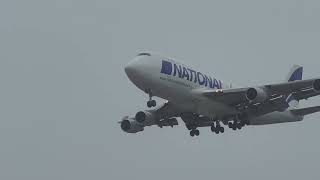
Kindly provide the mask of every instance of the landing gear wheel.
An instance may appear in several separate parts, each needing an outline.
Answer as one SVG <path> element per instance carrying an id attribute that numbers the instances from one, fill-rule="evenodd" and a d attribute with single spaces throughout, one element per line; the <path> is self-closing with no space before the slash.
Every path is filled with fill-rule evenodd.
<path id="1" fill-rule="evenodd" d="M 219 129 L 220 133 L 224 133 L 225 129 L 224 131 L 224 127 L 220 127 Z"/>
<path id="2" fill-rule="evenodd" d="M 237 129 L 241 130 L 242 127 L 239 123 L 237 126 Z"/>
<path id="3" fill-rule="evenodd" d="M 211 126 L 211 131 L 214 132 L 215 132 L 216 129 L 214 125 Z"/>
<path id="4" fill-rule="evenodd" d="M 200 135 L 200 131 L 196 129 L 194 129 L 190 131 L 190 136 L 194 137 L 195 136 L 199 136 Z"/>
<path id="5" fill-rule="evenodd" d="M 237 130 L 237 129 L 236 125 L 233 125 L 232 128 L 233 130 Z"/>
<path id="6" fill-rule="evenodd" d="M 233 126 L 233 125 L 230 121 L 228 124 L 229 129 L 230 128 L 234 127 Z"/>
<path id="7" fill-rule="evenodd" d="M 150 107 L 155 107 L 156 105 L 156 101 L 154 100 L 149 100 L 147 103 L 147 107 L 152 108 Z"/>
<path id="8" fill-rule="evenodd" d="M 221 126 L 219 122 L 218 121 L 215 129 L 215 133 L 217 134 L 222 133 L 224 132 L 224 128 L 222 127 Z"/>
<path id="9" fill-rule="evenodd" d="M 147 105 L 149 108 L 157 106 L 156 105 L 156 101 L 154 100 L 152 100 L 153 94 L 152 95 L 152 90 L 150 89 L 146 89 L 145 91 L 149 96 L 149 102 L 148 100 Z"/>
<path id="10" fill-rule="evenodd" d="M 194 133 L 197 137 L 198 136 L 200 135 L 200 131 L 196 129 L 195 131 L 194 129 Z"/>
<path id="11" fill-rule="evenodd" d="M 156 105 L 156 101 L 155 100 L 151 100 L 151 104 L 154 108 Z"/>

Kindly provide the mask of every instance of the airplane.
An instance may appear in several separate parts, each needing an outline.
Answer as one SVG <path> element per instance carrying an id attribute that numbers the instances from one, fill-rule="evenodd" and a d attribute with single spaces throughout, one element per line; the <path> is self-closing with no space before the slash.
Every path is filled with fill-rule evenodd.
<path id="1" fill-rule="evenodd" d="M 168 126 L 172 127 L 178 125 L 177 118 L 181 118 L 192 137 L 200 135 L 199 127 L 210 127 L 212 132 L 216 134 L 225 133 L 224 125 L 233 130 L 239 130 L 245 126 L 262 125 L 302 121 L 306 115 L 312 114 L 320 111 L 320 106 L 309 107 L 305 108 L 299 108 L 299 101 L 320 95 L 320 78 L 302 80 L 303 71 L 303 67 L 296 65 L 293 66 L 284 82 L 250 87 L 235 87 L 231 84 L 196 70 L 190 66 L 185 65 L 171 58 L 168 58 L 155 53 L 145 52 L 141 52 L 125 66 L 125 73 L 133 84 L 148 95 L 147 110 L 137 112 L 134 117 L 126 116 L 119 122 L 122 130 L 128 133 L 135 133 L 142 132 L 145 127 L 156 125 L 161 128 Z M 158 97 L 167 101 L 157 107 L 157 103 L 152 97 Z"/>

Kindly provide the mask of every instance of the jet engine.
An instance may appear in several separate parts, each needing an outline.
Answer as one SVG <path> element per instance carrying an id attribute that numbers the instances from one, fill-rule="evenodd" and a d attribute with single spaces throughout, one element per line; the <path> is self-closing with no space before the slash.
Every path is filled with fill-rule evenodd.
<path id="1" fill-rule="evenodd" d="M 146 126 L 147 125 L 155 124 L 154 123 L 156 119 L 156 116 L 154 112 L 150 111 L 141 111 L 137 113 L 136 112 L 135 118 L 137 122 L 142 124 Z"/>
<path id="2" fill-rule="evenodd" d="M 144 130 L 144 126 L 133 119 L 126 119 L 128 118 L 121 120 L 121 128 L 124 132 L 131 133 L 136 133 Z"/>
<path id="3" fill-rule="evenodd" d="M 268 97 L 268 95 L 266 91 L 264 89 L 260 88 L 250 88 L 247 90 L 245 95 L 247 100 L 251 102 L 258 103 L 264 102 Z"/>
<path id="4" fill-rule="evenodd" d="M 320 79 L 316 79 L 313 83 L 313 87 L 314 91 L 319 92 L 320 90 Z"/>

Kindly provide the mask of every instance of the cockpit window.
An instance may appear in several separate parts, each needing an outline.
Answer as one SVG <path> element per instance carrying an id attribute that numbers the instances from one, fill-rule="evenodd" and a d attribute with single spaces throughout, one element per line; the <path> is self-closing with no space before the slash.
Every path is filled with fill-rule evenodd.
<path id="1" fill-rule="evenodd" d="M 151 56 L 151 54 L 149 53 L 142 52 L 144 53 L 140 53 L 136 56 Z"/>

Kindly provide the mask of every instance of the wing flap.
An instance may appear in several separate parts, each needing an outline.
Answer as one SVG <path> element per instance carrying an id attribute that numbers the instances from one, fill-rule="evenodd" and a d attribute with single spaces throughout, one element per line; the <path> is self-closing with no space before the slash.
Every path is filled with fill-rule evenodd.
<path id="1" fill-rule="evenodd" d="M 307 79 L 309 80 L 304 80 L 290 81 L 290 82 L 267 85 L 265 86 L 271 93 L 278 94 L 289 94 L 295 92 L 302 91 L 308 89 L 312 89 L 313 87 L 313 82 L 317 79 Z"/>
<path id="2" fill-rule="evenodd" d="M 263 103 L 258 103 L 254 105 L 250 106 L 249 107 L 247 111 L 249 114 L 253 114 L 257 116 L 264 115 L 262 114 L 267 114 L 276 111 L 282 111 L 286 110 L 289 106 L 287 102 L 283 100 L 284 99 L 280 97 L 278 98 L 277 98 L 267 101 Z"/>
<path id="3" fill-rule="evenodd" d="M 294 115 L 303 116 L 315 113 L 320 111 L 320 106 L 313 106 L 315 107 L 310 107 L 306 108 L 298 109 L 291 110 L 291 111 Z"/>
<path id="4" fill-rule="evenodd" d="M 205 90 L 201 93 L 204 95 L 212 99 L 213 100 L 225 103 L 227 105 L 236 105 L 242 102 L 245 102 L 246 100 L 245 95 L 246 91 L 250 88 L 235 88 L 233 89 L 223 89 L 209 90 Z"/>
<path id="5" fill-rule="evenodd" d="M 304 90 L 294 93 L 293 94 L 294 98 L 297 100 L 301 100 L 308 99 L 308 98 L 320 95 L 320 92 L 315 91 L 313 88 Z"/>

